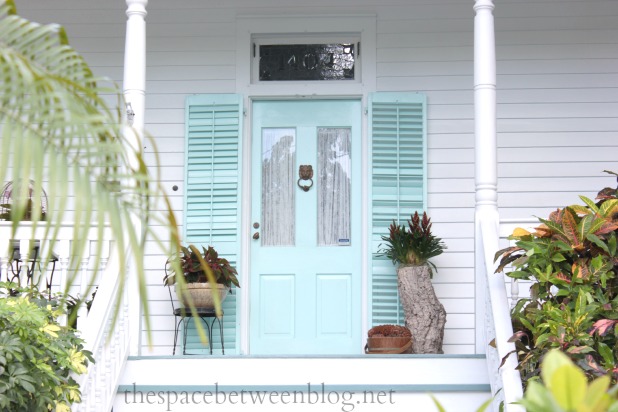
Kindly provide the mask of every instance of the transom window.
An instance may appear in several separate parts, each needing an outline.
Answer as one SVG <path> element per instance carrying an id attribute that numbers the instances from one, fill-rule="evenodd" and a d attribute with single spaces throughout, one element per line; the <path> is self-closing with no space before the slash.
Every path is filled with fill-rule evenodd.
<path id="1" fill-rule="evenodd" d="M 304 82 L 311 81 L 359 81 L 359 65 L 360 45 L 359 38 L 355 36 L 337 36 L 333 37 L 315 36 L 302 36 L 293 39 L 277 36 L 267 37 L 253 38 L 253 53 L 252 76 L 253 83 L 281 82 L 300 81 Z"/>

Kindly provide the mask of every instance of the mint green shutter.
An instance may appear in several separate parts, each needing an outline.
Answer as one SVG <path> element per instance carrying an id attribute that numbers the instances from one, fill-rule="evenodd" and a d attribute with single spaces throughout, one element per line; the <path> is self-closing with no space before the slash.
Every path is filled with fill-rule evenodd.
<path id="1" fill-rule="evenodd" d="M 188 96 L 186 104 L 186 130 L 185 165 L 186 169 L 185 198 L 184 243 L 192 243 L 199 247 L 211 245 L 216 248 L 220 255 L 228 259 L 239 271 L 240 251 L 241 148 L 242 134 L 242 98 L 238 95 L 216 94 Z M 235 289 L 223 304 L 225 348 L 226 355 L 236 353 L 237 330 L 238 293 Z M 190 332 L 187 342 L 187 351 L 193 353 L 199 352 L 200 345 L 195 334 Z M 215 351 L 221 348 L 218 326 L 216 322 L 213 337 Z"/>
<path id="2" fill-rule="evenodd" d="M 427 189 L 426 166 L 426 98 L 423 94 L 409 93 L 372 93 L 369 100 L 370 158 L 370 231 L 371 237 L 370 264 L 371 272 L 370 277 L 371 325 L 386 324 L 403 324 L 404 320 L 398 294 L 396 268 L 390 260 L 376 256 L 382 242 L 381 236 L 388 234 L 388 228 L 393 220 L 403 223 L 416 211 L 421 212 L 426 209 Z"/>

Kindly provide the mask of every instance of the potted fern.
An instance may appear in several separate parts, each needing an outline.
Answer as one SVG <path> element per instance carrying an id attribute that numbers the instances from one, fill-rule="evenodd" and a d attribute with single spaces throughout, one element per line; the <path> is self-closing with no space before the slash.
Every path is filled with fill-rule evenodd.
<path id="1" fill-rule="evenodd" d="M 446 247 L 442 240 L 431 233 L 431 225 L 430 219 L 424 211 L 422 219 L 416 211 L 406 225 L 399 225 L 393 221 L 389 228 L 389 236 L 382 236 L 383 243 L 378 253 L 392 260 L 393 263 L 398 265 L 397 273 L 399 294 L 405 314 L 405 325 L 412 332 L 413 342 L 412 353 L 443 353 L 442 347 L 446 317 L 445 309 L 436 296 L 431 280 L 435 266 L 429 259 L 441 254 Z"/>
<path id="2" fill-rule="evenodd" d="M 167 260 L 165 268 L 164 284 L 168 286 L 175 285 L 177 298 L 185 307 L 189 306 L 189 296 L 195 307 L 200 308 L 214 309 L 215 303 L 210 281 L 213 277 L 221 304 L 231 290 L 232 285 L 240 287 L 236 270 L 227 259 L 220 257 L 217 251 L 212 246 L 202 247 L 202 251 L 193 245 L 179 247 L 179 254 L 171 257 Z M 178 272 L 174 270 L 174 265 L 180 265 L 180 273 L 183 277 L 183 282 L 178 282 L 176 277 Z M 210 277 L 208 272 L 212 273 Z"/>

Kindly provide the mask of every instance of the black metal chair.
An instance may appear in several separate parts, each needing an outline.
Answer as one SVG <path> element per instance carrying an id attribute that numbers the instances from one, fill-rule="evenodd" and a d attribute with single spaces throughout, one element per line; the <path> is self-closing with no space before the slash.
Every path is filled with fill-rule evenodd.
<path id="1" fill-rule="evenodd" d="M 211 356 L 213 352 L 213 332 L 215 321 L 218 322 L 220 334 L 222 354 L 225 355 L 224 346 L 223 318 L 224 312 L 222 311 L 219 317 L 214 309 L 200 308 L 196 308 L 196 315 L 202 320 L 206 326 L 208 338 L 208 344 Z M 167 285 L 171 303 L 175 320 L 174 343 L 173 348 L 173 355 L 175 355 L 176 347 L 181 323 L 183 326 L 183 355 L 192 354 L 186 352 L 187 331 L 188 331 L 187 325 L 190 320 L 194 318 L 193 314 L 189 308 L 175 308 L 173 296 L 171 292 L 171 285 Z"/>

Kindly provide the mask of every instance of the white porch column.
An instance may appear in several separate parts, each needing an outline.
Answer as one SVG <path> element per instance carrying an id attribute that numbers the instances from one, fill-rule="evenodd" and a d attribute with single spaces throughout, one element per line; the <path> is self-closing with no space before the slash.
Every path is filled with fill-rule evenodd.
<path id="1" fill-rule="evenodd" d="M 132 123 L 133 129 L 125 127 L 125 136 L 128 144 L 136 151 L 141 151 L 144 125 L 145 102 L 146 62 L 146 25 L 145 18 L 147 13 L 146 8 L 148 0 L 126 0 L 127 8 L 127 20 L 125 46 L 123 90 L 127 109 L 127 116 L 130 124 L 133 115 Z M 129 264 L 127 284 L 129 296 L 130 355 L 140 355 L 141 317 L 141 308 L 139 298 L 138 280 L 133 265 Z M 134 226 L 138 234 L 141 229 L 141 216 L 133 216 Z"/>
<path id="2" fill-rule="evenodd" d="M 514 344 L 507 342 L 512 334 L 511 321 L 504 280 L 497 275 L 492 276 L 493 253 L 498 249 L 499 217 L 497 201 L 496 74 L 495 37 L 493 12 L 494 8 L 493 0 L 475 0 L 474 49 L 475 140 L 475 178 L 476 200 L 475 216 L 476 320 L 476 353 L 487 353 L 488 370 L 494 395 L 493 410 L 498 412 L 500 400 L 504 400 L 506 412 L 523 412 L 524 408 L 512 403 L 523 396 L 519 372 L 515 369 L 517 362 L 515 355 L 511 354 L 505 364 L 498 369 L 502 358 L 515 349 Z M 485 256 L 481 234 L 481 220 L 487 236 L 488 249 L 494 249 Z M 488 350 L 490 336 L 495 336 L 497 350 Z M 491 288 L 491 313 L 486 313 L 488 300 L 486 295 Z M 488 333 L 486 338 L 486 327 L 496 329 Z M 494 321 L 486 321 L 486 315 L 490 315 Z"/>
<path id="3" fill-rule="evenodd" d="M 482 243 L 480 239 L 480 218 L 494 221 L 498 225 L 497 192 L 497 149 L 496 126 L 496 67 L 494 22 L 493 11 L 494 7 L 493 0 L 475 0 L 474 9 L 476 13 L 474 23 L 474 91 L 475 113 L 475 188 L 476 192 L 475 227 L 476 309 L 476 353 L 485 353 L 488 344 L 485 340 L 484 326 L 485 322 L 485 302 L 486 288 L 484 264 L 482 253 Z"/>
<path id="4" fill-rule="evenodd" d="M 126 14 L 128 18 L 126 29 L 124 67 L 123 92 L 127 106 L 130 104 L 132 109 L 135 114 L 133 121 L 133 127 L 137 130 L 139 139 L 143 131 L 144 123 L 145 101 L 146 63 L 146 26 L 145 17 L 147 13 L 146 8 L 148 0 L 126 0 L 127 8 Z"/>
<path id="5" fill-rule="evenodd" d="M 496 71 L 495 40 L 493 10 L 494 9 L 493 0 L 476 0 L 474 8 L 476 12 L 474 31 L 474 78 L 475 110 L 475 156 L 476 209 L 488 213 L 497 213 L 497 149 L 496 126 Z"/>

